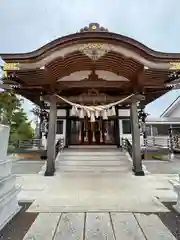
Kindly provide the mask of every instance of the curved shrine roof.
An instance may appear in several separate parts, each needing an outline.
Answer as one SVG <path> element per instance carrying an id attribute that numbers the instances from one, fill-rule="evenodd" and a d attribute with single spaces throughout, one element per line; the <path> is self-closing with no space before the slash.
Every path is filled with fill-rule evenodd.
<path id="1" fill-rule="evenodd" d="M 180 68 L 180 53 L 164 53 L 155 51 L 149 48 L 135 40 L 109 31 L 98 24 L 94 23 L 82 29 L 77 33 L 62 37 L 53 41 L 33 52 L 16 54 L 0 54 L 0 55 L 6 63 L 4 69 L 8 75 L 4 82 L 14 85 L 19 84 L 21 85 L 15 90 L 36 103 L 42 91 L 46 94 L 55 91 L 68 96 L 74 94 L 82 93 L 83 91 L 93 87 L 98 89 L 103 92 L 108 92 L 111 88 L 111 95 L 117 94 L 117 96 L 126 95 L 134 91 L 143 91 L 148 96 L 146 103 L 163 94 L 169 90 L 165 85 L 170 71 Z M 34 90 L 32 94 L 31 88 Z"/>

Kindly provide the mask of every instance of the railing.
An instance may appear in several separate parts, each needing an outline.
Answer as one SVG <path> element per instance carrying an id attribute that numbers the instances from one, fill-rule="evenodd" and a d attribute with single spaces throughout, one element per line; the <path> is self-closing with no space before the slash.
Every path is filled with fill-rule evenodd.
<path id="1" fill-rule="evenodd" d="M 56 144 L 56 146 L 55 153 L 57 157 L 58 153 L 63 151 L 65 145 L 64 140 L 64 138 L 60 138 L 60 140 L 59 138 Z"/>
<path id="2" fill-rule="evenodd" d="M 42 140 L 40 139 L 29 139 L 25 140 L 19 140 L 17 143 L 17 147 L 23 149 L 38 149 L 36 148 L 40 149 L 43 148 L 42 144 Z"/>
<path id="3" fill-rule="evenodd" d="M 132 159 L 132 146 L 131 142 L 127 139 L 122 139 L 122 147 L 128 151 L 128 152 Z"/>
<path id="4" fill-rule="evenodd" d="M 147 147 L 162 147 L 169 148 L 170 144 L 170 140 L 168 136 L 161 137 L 155 136 L 153 137 L 147 137 L 145 140 L 145 141 L 144 145 Z"/>

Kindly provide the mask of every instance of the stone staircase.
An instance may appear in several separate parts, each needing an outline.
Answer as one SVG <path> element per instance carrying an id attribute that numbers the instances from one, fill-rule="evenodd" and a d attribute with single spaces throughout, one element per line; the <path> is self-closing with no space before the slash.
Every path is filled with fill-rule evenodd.
<path id="1" fill-rule="evenodd" d="M 71 147 L 58 154 L 56 161 L 56 174 L 61 173 L 72 173 L 70 172 L 83 173 L 124 173 L 131 172 L 132 167 L 132 163 L 128 160 L 126 153 L 121 151 L 120 149 L 112 147 L 102 147 L 104 146 L 95 147 L 91 146 L 93 147 Z"/>

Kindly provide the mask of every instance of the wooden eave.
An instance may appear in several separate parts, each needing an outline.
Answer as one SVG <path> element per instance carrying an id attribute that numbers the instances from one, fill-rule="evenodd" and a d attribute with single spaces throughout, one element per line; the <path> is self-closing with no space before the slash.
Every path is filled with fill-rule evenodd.
<path id="1" fill-rule="evenodd" d="M 129 49 L 130 49 L 149 59 L 153 59 L 155 61 L 163 61 L 167 62 L 172 61 L 179 61 L 180 59 L 180 53 L 167 53 L 156 51 L 152 49 L 149 48 L 143 44 L 129 37 L 122 35 L 110 32 L 85 32 L 81 33 L 76 33 L 61 37 L 53 41 L 34 51 L 26 53 L 20 53 L 8 54 L 0 53 L 0 55 L 4 61 L 9 62 L 32 62 L 36 60 L 41 59 L 48 55 L 51 52 L 56 50 L 60 47 L 66 47 L 70 45 L 79 43 L 84 42 L 82 43 L 96 42 L 98 41 L 103 43 L 105 42 L 117 44 Z"/>
<path id="2" fill-rule="evenodd" d="M 94 61 L 80 51 L 75 51 L 63 57 L 58 57 L 45 64 L 44 69 L 40 68 L 12 70 L 6 71 L 10 74 L 17 77 L 10 80 L 5 80 L 5 82 L 12 81 L 12 82 L 21 84 L 21 88 L 15 90 L 20 94 L 32 101 L 38 104 L 39 102 L 39 97 L 42 92 L 47 94 L 55 90 L 60 94 L 66 93 L 67 95 L 79 88 L 81 93 L 86 88 L 95 87 L 101 91 L 108 92 L 108 89 L 113 88 L 114 92 L 119 91 L 117 96 L 121 97 L 122 93 L 126 92 L 127 95 L 132 93 L 133 86 L 139 85 L 143 90 L 147 96 L 145 101 L 145 105 L 170 90 L 165 86 L 165 83 L 168 79 L 169 69 L 144 68 L 145 66 L 137 60 L 130 57 L 126 57 L 119 53 L 111 51 L 96 61 Z M 167 63 L 167 67 L 170 62 L 176 62 L 180 61 L 180 53 L 164 53 L 153 50 L 133 39 L 119 34 L 108 32 L 87 32 L 89 31 L 73 34 L 59 38 L 34 51 L 27 53 L 5 54 L 0 54 L 3 60 L 8 63 L 17 63 L 31 66 L 39 61 L 44 59 L 57 51 L 76 44 L 97 43 L 104 43 L 116 45 L 132 51 L 147 60 L 159 64 Z M 127 78 L 130 82 L 120 82 L 113 79 L 110 81 L 104 81 L 104 79 L 97 79 L 95 81 L 88 79 L 73 81 L 62 81 L 63 77 L 67 76 L 77 71 L 85 71 L 87 70 L 105 70 Z"/>

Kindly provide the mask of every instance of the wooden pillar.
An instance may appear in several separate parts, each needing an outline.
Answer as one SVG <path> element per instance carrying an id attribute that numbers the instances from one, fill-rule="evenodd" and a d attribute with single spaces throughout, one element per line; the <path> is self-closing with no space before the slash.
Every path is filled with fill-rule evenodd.
<path id="1" fill-rule="evenodd" d="M 116 140 L 116 144 L 119 149 L 120 146 L 120 137 L 119 124 L 119 120 L 118 107 L 116 106 L 115 108 L 116 112 L 115 127 Z"/>
<path id="2" fill-rule="evenodd" d="M 135 98 L 132 98 L 130 113 L 131 115 L 131 120 L 132 142 L 132 146 L 133 166 L 133 170 L 136 176 L 144 176 L 144 173 L 142 167 L 141 151 L 140 138 L 140 132 L 138 119 L 137 102 Z"/>
<path id="3" fill-rule="evenodd" d="M 66 130 L 65 143 L 65 147 L 67 147 L 67 149 L 70 143 L 70 136 L 71 132 L 70 134 L 71 130 L 71 120 L 69 119 L 70 113 L 70 109 L 66 109 Z"/>
<path id="4" fill-rule="evenodd" d="M 47 160 L 45 176 L 53 176 L 55 171 L 55 156 L 56 134 L 56 124 L 57 112 L 56 101 L 56 97 L 52 95 L 51 97 L 50 95 L 50 104 L 49 121 L 48 135 L 47 140 Z"/>

